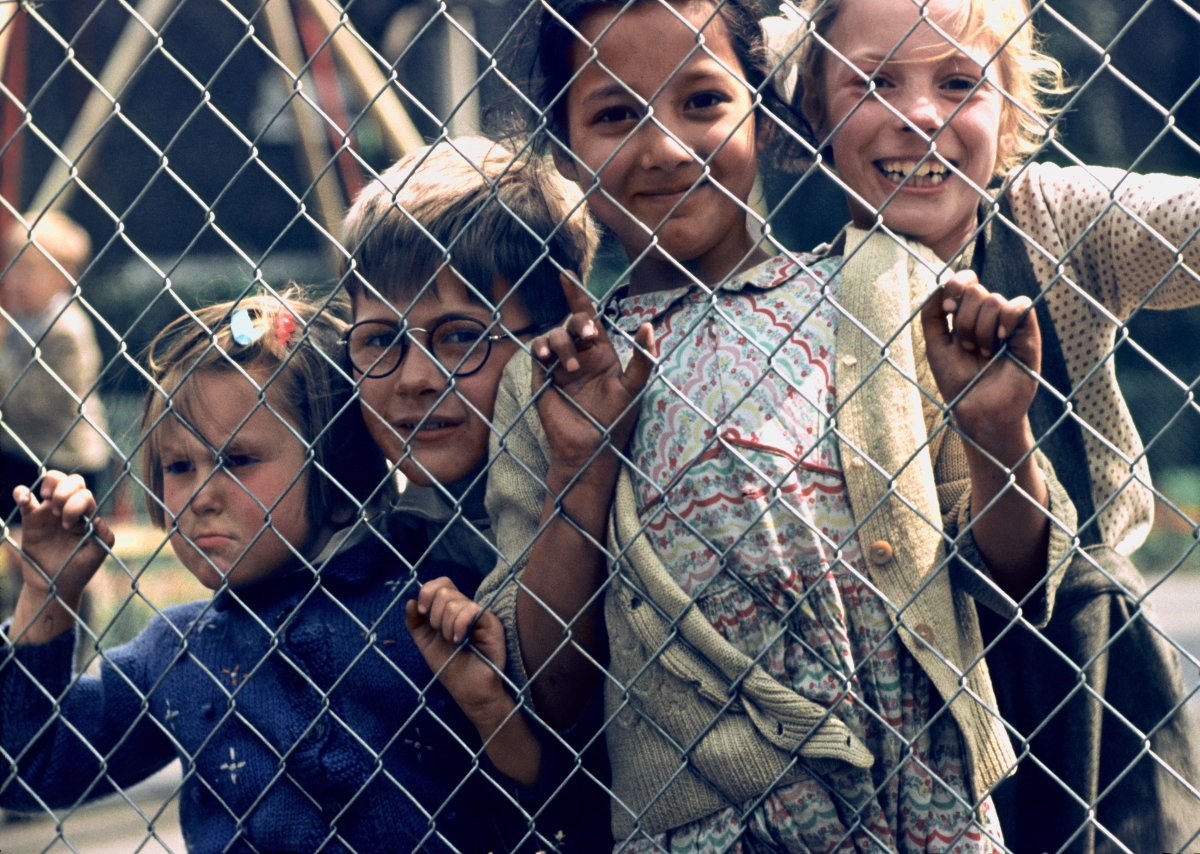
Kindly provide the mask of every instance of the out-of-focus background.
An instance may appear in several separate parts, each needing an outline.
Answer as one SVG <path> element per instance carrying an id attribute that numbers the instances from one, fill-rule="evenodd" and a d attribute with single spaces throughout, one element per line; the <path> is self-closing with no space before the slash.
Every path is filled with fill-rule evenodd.
<path id="1" fill-rule="evenodd" d="M 331 239 L 349 194 L 401 153 L 403 142 L 473 132 L 520 99 L 490 62 L 497 55 L 515 84 L 522 84 L 521 21 L 530 14 L 522 2 L 397 3 L 392 0 L 352 0 L 344 10 L 356 36 L 337 26 L 340 9 L 323 0 L 273 0 L 264 6 L 244 0 L 143 0 L 139 3 L 50 0 L 8 21 L 3 87 L 4 127 L 0 163 L 0 219 L 54 203 L 88 229 L 96 254 L 78 284 L 94 315 L 106 364 L 99 390 L 110 406 L 118 439 L 136 408 L 142 379 L 131 363 L 153 333 L 187 306 L 234 297 L 258 274 L 269 283 L 334 284 L 339 253 Z M 1076 88 L 1046 159 L 1190 175 L 1200 174 L 1200 3 L 1194 0 L 1053 0 L 1034 14 L 1048 51 L 1063 61 Z M 1200 415 L 1188 401 L 1200 372 L 1200 312 L 1138 313 L 1115 357 L 1160 490 L 1183 510 L 1200 508 Z M 765 178 L 770 202 L 789 197 L 772 221 L 774 233 L 793 249 L 807 249 L 831 237 L 845 220 L 843 194 L 827 177 L 772 173 Z M 1170 510 L 1160 513 L 1162 535 L 1191 538 L 1191 521 Z M 123 61 L 130 76 L 115 76 L 118 112 L 95 84 Z M 85 104 L 101 121 L 80 140 L 67 138 L 80 125 Z M 1171 562 L 1181 543 L 1148 547 L 1146 560 Z M 385 100 L 371 86 L 395 73 Z M 298 94 L 287 69 L 305 67 Z M 405 114 L 412 125 L 401 129 L 386 117 Z M 19 6 L 0 3 L 0 24 Z M 312 153 L 324 178 L 313 185 Z M 372 66 L 375 76 L 363 81 L 357 67 Z M 70 179 L 63 158 L 76 164 L 77 176 Z"/>
<path id="2" fill-rule="evenodd" d="M 520 97 L 528 56 L 522 49 L 522 22 L 535 9 L 517 0 L 431 2 L 291 0 L 48 0 L 39 4 L 1 2 L 0 224 L 56 206 L 85 227 L 95 250 L 77 284 L 104 358 L 97 391 L 106 408 L 115 454 L 100 478 L 106 512 L 118 525 L 118 559 L 110 560 L 92 587 L 89 619 L 106 647 L 131 639 L 157 607 L 206 595 L 173 561 L 161 535 L 146 524 L 139 487 L 125 475 L 136 470 L 137 416 L 144 387 L 136 358 L 153 334 L 187 307 L 233 298 L 257 280 L 279 287 L 290 280 L 333 287 L 338 273 L 337 222 L 363 180 L 421 141 L 489 130 Z M 1200 0 L 1052 0 L 1034 12 L 1048 51 L 1063 61 L 1075 90 L 1045 159 L 1200 177 Z M 1200 309 L 1170 313 L 1138 312 L 1114 351 L 1121 383 L 1146 445 L 1159 503 L 1155 529 L 1135 559 L 1148 577 L 1164 581 L 1152 598 L 1163 630 L 1193 656 L 1200 657 L 1200 411 L 1194 399 L 1200 380 Z M 807 249 L 832 237 L 846 219 L 842 191 L 826 177 L 767 172 L 765 186 L 775 236 L 794 250 Z M 68 850 L 48 817 L 0 824 L 2 852 Z M 98 817 L 102 830 L 69 836 L 78 851 L 133 851 L 103 823 L 109 815 L 137 816 L 124 800 L 72 816 Z M 173 804 L 161 811 L 167 847 L 180 852 Z M 1198 683 L 1195 659 L 1184 659 L 1189 685 Z M 5 576 L 0 603 L 11 603 L 13 579 Z M 177 784 L 169 779 L 159 787 L 168 797 Z"/>

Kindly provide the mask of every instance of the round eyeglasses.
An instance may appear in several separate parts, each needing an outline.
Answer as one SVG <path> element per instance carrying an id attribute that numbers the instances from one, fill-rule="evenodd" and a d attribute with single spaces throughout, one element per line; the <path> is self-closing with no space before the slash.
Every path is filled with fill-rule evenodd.
<path id="1" fill-rule="evenodd" d="M 536 334 L 557 324 L 533 324 L 511 332 L 492 335 L 487 334 L 489 325 L 475 318 L 451 315 L 443 318 L 427 329 L 402 325 L 393 321 L 369 320 L 356 323 L 348 329 L 342 339 L 351 365 L 366 378 L 382 378 L 394 373 L 408 355 L 411 336 L 424 332 L 424 340 L 420 342 L 426 351 L 453 377 L 467 377 L 481 370 L 488 360 L 494 343 L 515 336 Z"/>

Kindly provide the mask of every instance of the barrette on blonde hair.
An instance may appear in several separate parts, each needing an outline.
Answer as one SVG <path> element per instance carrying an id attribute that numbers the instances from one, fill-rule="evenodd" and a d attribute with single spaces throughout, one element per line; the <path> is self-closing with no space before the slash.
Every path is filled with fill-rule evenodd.
<path id="1" fill-rule="evenodd" d="M 239 308 L 233 314 L 229 323 L 234 342 L 242 346 L 248 346 L 263 336 L 266 330 L 265 325 L 260 325 L 252 320 L 248 308 Z M 273 326 L 273 333 L 276 341 L 281 349 L 286 349 L 296 328 L 296 319 L 290 311 L 285 309 L 276 314 Z"/>

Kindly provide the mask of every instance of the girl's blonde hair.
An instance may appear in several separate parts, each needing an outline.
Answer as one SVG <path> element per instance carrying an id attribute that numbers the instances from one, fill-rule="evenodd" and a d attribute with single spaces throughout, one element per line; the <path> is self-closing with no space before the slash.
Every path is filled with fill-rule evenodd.
<path id="1" fill-rule="evenodd" d="M 315 529 L 351 518 L 379 490 L 390 490 L 387 464 L 366 429 L 340 342 L 345 330 L 346 299 L 342 297 L 321 307 L 306 301 L 297 287 L 279 295 L 262 294 L 203 308 L 174 320 L 154 338 L 145 356 L 153 382 L 144 402 L 142 421 L 144 479 L 155 499 L 147 502 L 152 521 L 164 529 L 168 524 L 162 504 L 163 484 L 161 423 L 168 418 L 203 435 L 203 413 L 198 397 L 205 373 L 245 373 L 261 386 L 262 405 L 276 406 L 294 425 L 309 449 L 308 518 Z"/>
<path id="2" fill-rule="evenodd" d="M 1040 39 L 1031 22 L 1028 0 L 961 0 L 961 23 L 955 32 L 946 33 L 963 45 L 985 45 L 992 55 L 1003 97 L 1000 140 L 1003 146 L 998 152 L 994 175 L 1001 175 L 1040 148 L 1059 110 L 1047 100 L 1067 93 L 1062 66 L 1054 58 L 1040 51 Z M 846 0 L 803 0 L 802 11 L 808 22 L 808 36 L 802 40 L 793 57 L 797 70 L 797 83 L 791 102 L 794 109 L 803 110 L 805 120 L 814 132 L 819 132 L 825 122 L 824 83 L 824 63 L 828 34 Z M 923 7 L 925 3 L 912 0 Z"/>

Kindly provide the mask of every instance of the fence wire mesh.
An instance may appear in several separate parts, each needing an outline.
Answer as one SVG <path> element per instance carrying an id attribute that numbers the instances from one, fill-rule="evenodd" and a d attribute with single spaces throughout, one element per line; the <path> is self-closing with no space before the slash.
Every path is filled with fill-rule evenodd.
<path id="1" fill-rule="evenodd" d="M 1200 407 L 1200 257 L 1200 9 L 1193 0 L 1002 2 L 839 0 L 759 8 L 750 3 L 307 0 L 19 1 L 0 4 L 1 449 L 4 463 L 0 676 L 0 851 L 1084 852 L 1191 852 L 1200 846 L 1200 780 L 1194 750 L 1200 659 Z M 1068 75 L 1058 89 L 1028 37 L 1034 26 Z M 975 270 L 985 291 L 948 283 L 952 270 Z M 14 485 L 58 487 L 18 501 Z"/>

